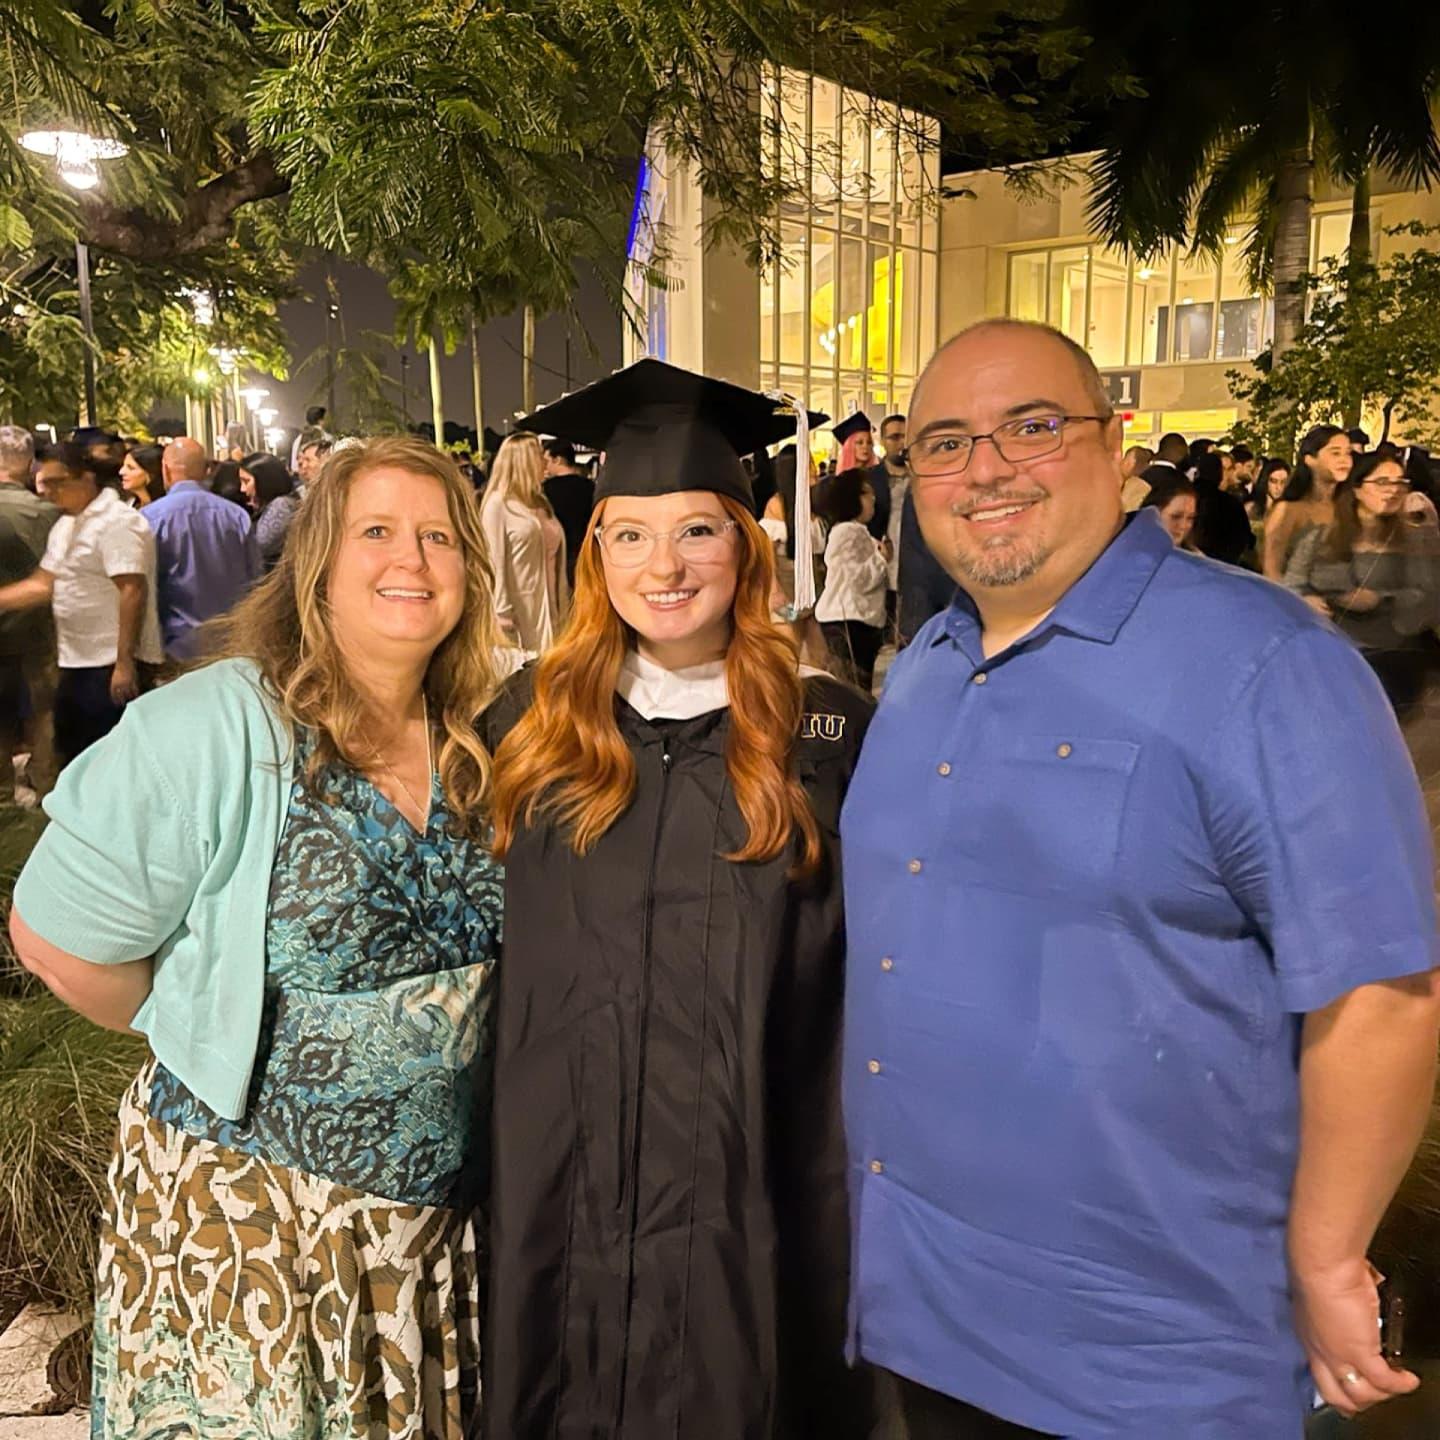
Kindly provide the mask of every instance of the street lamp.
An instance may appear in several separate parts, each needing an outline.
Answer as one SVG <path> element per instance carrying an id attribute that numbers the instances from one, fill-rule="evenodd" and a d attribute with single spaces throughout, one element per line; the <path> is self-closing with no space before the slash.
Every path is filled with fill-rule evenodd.
<path id="1" fill-rule="evenodd" d="M 74 189 L 87 191 L 96 187 L 100 179 L 97 161 L 122 158 L 129 149 L 123 142 L 72 131 L 30 131 L 21 135 L 20 142 L 29 151 L 54 158 L 60 178 Z M 82 328 L 86 342 L 84 354 L 85 424 L 95 425 L 97 412 L 94 355 L 95 338 L 91 305 L 88 246 L 77 238 L 75 243 L 79 300 Z"/>
<path id="2" fill-rule="evenodd" d="M 251 422 L 251 436 L 257 450 L 261 447 L 261 438 L 256 427 L 256 414 L 261 404 L 269 396 L 269 391 L 264 388 L 252 385 L 243 389 L 239 392 L 247 407 Z"/>

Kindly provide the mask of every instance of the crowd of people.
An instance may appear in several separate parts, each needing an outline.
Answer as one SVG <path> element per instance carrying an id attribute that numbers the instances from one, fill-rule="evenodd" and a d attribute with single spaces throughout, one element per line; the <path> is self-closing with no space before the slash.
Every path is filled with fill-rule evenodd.
<path id="1" fill-rule="evenodd" d="M 1316 1399 L 1349 1416 L 1411 1389 L 1366 1251 L 1426 1123 L 1440 1034 L 1433 857 L 1424 804 L 1392 709 L 1423 701 L 1434 634 L 1434 512 L 1416 506 L 1420 457 L 1320 427 L 1289 467 L 1167 436 L 1156 459 L 1132 452 L 1091 358 L 1048 326 L 995 320 L 965 330 L 930 359 L 905 415 L 845 417 L 833 474 L 791 444 L 800 417 L 770 397 L 647 359 L 526 417 L 478 487 L 451 458 L 415 436 L 296 445 L 289 491 L 266 460 L 230 455 L 253 518 L 219 493 L 192 441 L 115 462 L 116 484 L 80 442 L 29 459 L 27 436 L 0 430 L 0 536 L 33 537 L 0 606 L 36 655 L 53 614 L 67 702 L 47 828 L 17 885 L 10 933 L 21 962 L 82 1015 L 148 1037 L 152 1054 L 124 1099 L 104 1209 L 95 1321 L 93 1434 L 100 1440 L 279 1435 L 305 1440 L 972 1440 L 1298 1439 Z M 40 705 L 47 677 L 21 658 L 16 688 Z M 809 564 L 818 576 L 813 617 L 791 606 Z M 870 694 L 884 643 L 897 646 L 879 705 Z M 261 523 L 288 499 L 270 565 Z"/>
<path id="2" fill-rule="evenodd" d="M 189 436 L 155 445 L 87 426 L 60 443 L 38 447 L 28 430 L 0 426 L 0 801 L 16 796 L 15 755 L 30 755 L 21 788 L 42 799 L 53 787 L 59 769 L 116 726 L 126 704 L 204 651 L 207 624 L 227 614 L 278 560 L 306 486 L 328 454 L 332 438 L 317 424 L 300 436 L 297 474 L 275 455 L 248 450 L 242 426 L 224 458 L 212 457 Z"/>

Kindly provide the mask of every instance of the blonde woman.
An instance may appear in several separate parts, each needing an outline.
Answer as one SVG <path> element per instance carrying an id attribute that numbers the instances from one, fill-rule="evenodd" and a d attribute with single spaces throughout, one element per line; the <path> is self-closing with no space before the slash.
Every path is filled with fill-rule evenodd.
<path id="1" fill-rule="evenodd" d="M 501 917 L 501 875 L 480 840 L 489 758 L 471 724 L 494 687 L 491 576 L 474 497 L 450 458 L 407 437 L 370 441 L 334 457 L 310 488 L 278 566 L 231 615 L 219 659 L 132 705 L 117 730 L 71 765 L 46 805 L 52 821 L 17 885 L 11 933 L 19 956 L 58 996 L 101 1026 L 146 1034 L 154 1053 L 124 1101 L 103 1226 L 96 1311 L 93 1434 L 99 1440 L 155 1440 L 176 1435 L 285 1436 L 287 1440 L 462 1440 L 478 1409 L 481 1290 L 474 1177 L 486 1166 L 491 997 Z"/>
<path id="2" fill-rule="evenodd" d="M 539 439 L 530 433 L 509 436 L 498 450 L 480 515 L 495 574 L 495 613 L 505 639 L 518 649 L 537 655 L 549 648 L 560 629 L 569 606 L 564 533 L 543 492 L 544 461 Z"/>

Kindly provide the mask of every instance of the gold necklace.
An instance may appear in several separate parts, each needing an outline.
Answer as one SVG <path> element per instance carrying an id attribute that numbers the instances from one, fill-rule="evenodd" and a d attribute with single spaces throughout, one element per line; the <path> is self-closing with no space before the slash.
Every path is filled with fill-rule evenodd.
<path id="1" fill-rule="evenodd" d="M 428 822 L 430 808 L 428 794 L 426 803 L 422 804 L 418 801 L 406 783 L 387 761 L 377 747 L 372 744 L 372 752 L 383 768 L 400 788 L 421 818 L 420 829 Z M 424 726 L 426 742 L 427 775 L 433 787 L 433 759 L 432 736 L 428 714 L 428 700 L 422 689 L 422 718 Z"/>

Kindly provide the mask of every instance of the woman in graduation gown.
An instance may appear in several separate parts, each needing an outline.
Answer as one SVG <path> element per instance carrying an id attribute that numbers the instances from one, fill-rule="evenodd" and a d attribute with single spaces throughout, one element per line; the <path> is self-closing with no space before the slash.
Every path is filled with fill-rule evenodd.
<path id="1" fill-rule="evenodd" d="M 645 360 L 528 418 L 524 427 L 607 451 L 590 534 L 578 561 L 573 619 L 556 646 L 492 705 L 484 724 L 497 755 L 492 804 L 498 853 L 507 859 L 506 960 L 497 1029 L 491 1291 L 484 1408 L 491 1440 L 844 1440 L 872 1433 L 870 1378 L 844 1362 L 848 1227 L 838 1080 L 843 941 L 837 817 L 872 707 L 868 698 L 822 674 L 801 674 L 792 643 L 770 620 L 773 551 L 755 521 L 740 457 L 794 429 L 770 399 Z"/>

